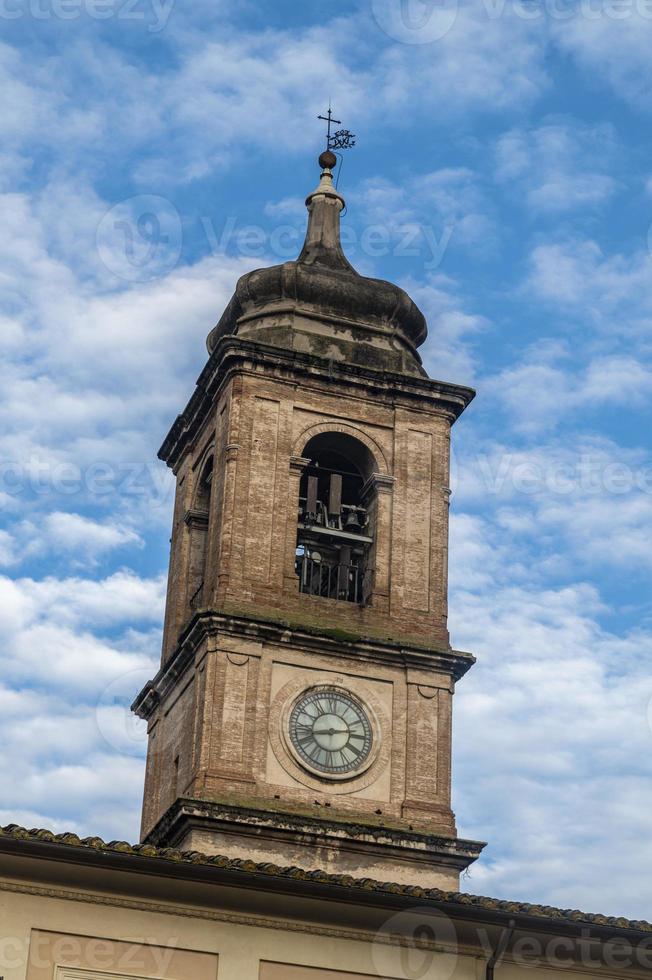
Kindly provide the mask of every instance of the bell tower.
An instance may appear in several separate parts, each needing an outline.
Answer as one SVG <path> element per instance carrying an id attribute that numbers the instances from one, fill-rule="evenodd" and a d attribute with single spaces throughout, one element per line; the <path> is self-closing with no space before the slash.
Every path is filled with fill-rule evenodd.
<path id="1" fill-rule="evenodd" d="M 187 407 L 173 425 L 158 455 L 173 469 L 177 483 L 161 668 L 134 702 L 134 710 L 148 722 L 149 742 L 142 825 L 143 840 L 159 845 L 442 888 L 457 888 L 459 875 L 481 852 L 482 843 L 458 839 L 451 804 L 451 715 L 454 686 L 474 662 L 472 655 L 451 649 L 447 627 L 447 586 L 450 428 L 474 396 L 472 389 L 428 378 L 417 351 L 428 334 L 424 316 L 407 294 L 392 283 L 360 276 L 347 261 L 340 244 L 340 214 L 345 202 L 332 183 L 336 155 L 328 150 L 320 156 L 321 182 L 307 198 L 308 228 L 299 259 L 245 274 L 208 341 L 209 358 Z"/>

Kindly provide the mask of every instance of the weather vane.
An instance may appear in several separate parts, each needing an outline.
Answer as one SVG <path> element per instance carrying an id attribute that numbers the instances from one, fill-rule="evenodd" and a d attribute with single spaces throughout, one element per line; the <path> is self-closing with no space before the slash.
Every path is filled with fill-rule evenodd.
<path id="1" fill-rule="evenodd" d="M 352 148 L 356 143 L 356 136 L 344 128 L 333 133 L 332 130 L 333 125 L 341 125 L 341 121 L 333 117 L 331 105 L 329 103 L 328 114 L 325 116 L 319 114 L 318 119 L 328 122 L 327 137 L 327 150 Z"/>

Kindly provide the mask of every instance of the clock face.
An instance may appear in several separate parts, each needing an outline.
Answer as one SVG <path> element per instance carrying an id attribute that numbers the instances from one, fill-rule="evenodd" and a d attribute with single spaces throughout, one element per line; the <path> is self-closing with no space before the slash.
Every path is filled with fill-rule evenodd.
<path id="1" fill-rule="evenodd" d="M 326 775 L 339 776 L 355 772 L 361 768 L 370 755 L 373 740 L 371 723 L 362 705 L 351 695 L 338 689 L 325 687 L 312 689 L 300 697 L 291 711 L 289 725 L 291 742 L 300 759 L 310 767 Z"/>

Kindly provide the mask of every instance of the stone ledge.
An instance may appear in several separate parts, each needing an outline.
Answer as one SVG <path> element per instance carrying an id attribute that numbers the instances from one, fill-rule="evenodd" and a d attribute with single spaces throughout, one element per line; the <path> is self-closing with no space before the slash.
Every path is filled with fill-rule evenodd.
<path id="1" fill-rule="evenodd" d="M 485 843 L 406 829 L 406 825 L 393 825 L 371 814 L 364 820 L 337 811 L 325 817 L 323 807 L 319 816 L 309 813 L 306 808 L 278 802 L 273 808 L 267 801 L 263 810 L 254 799 L 228 803 L 187 798 L 180 798 L 168 810 L 147 837 L 146 842 L 162 846 L 175 846 L 168 842 L 173 829 L 185 820 L 210 821 L 213 825 L 224 823 L 303 834 L 321 838 L 329 836 L 385 846 L 389 845 L 404 850 L 451 855 L 451 859 L 477 858 L 486 845 Z"/>
<path id="2" fill-rule="evenodd" d="M 434 668 L 459 680 L 475 662 L 473 655 L 467 652 L 401 643 L 390 639 L 358 635 L 344 630 L 313 628 L 279 619 L 256 617 L 242 612 L 216 610 L 198 612 L 182 635 L 173 654 L 156 675 L 142 690 L 132 704 L 132 710 L 141 718 L 148 719 L 160 701 L 190 665 L 199 646 L 206 637 L 222 634 L 240 636 L 287 645 L 291 643 L 299 649 L 355 658 L 357 662 L 361 660 L 398 665 L 407 668 Z"/>
<path id="3" fill-rule="evenodd" d="M 408 407 L 417 401 L 447 415 L 453 421 L 458 418 L 475 396 L 475 391 L 465 386 L 419 377 L 415 377 L 338 362 L 321 357 L 228 336 L 220 340 L 198 380 L 196 388 L 183 413 L 177 417 L 159 451 L 159 457 L 173 469 L 177 466 L 187 445 L 196 436 L 222 385 L 234 373 L 260 372 L 262 366 L 268 375 L 286 381 L 290 378 L 309 378 L 313 381 L 322 379 L 331 390 L 338 384 L 355 389 L 363 388 L 369 397 L 386 397 L 392 400 L 404 400 Z"/>
<path id="4" fill-rule="evenodd" d="M 330 872 L 390 875 L 396 882 L 456 887 L 460 875 L 481 853 L 484 843 L 413 830 L 374 821 L 373 815 L 363 818 L 342 812 L 318 816 L 306 813 L 304 808 L 280 803 L 274 807 L 260 801 L 231 801 L 227 803 L 185 798 L 175 802 L 146 837 L 144 844 L 219 853 L 235 858 L 248 854 L 264 860 L 271 858 L 285 860 L 311 871 L 324 867 Z"/>

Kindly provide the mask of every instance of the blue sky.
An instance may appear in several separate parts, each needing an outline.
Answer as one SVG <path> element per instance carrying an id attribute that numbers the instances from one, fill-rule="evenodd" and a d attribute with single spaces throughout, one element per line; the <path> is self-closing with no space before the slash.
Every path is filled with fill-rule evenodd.
<path id="1" fill-rule="evenodd" d="M 491 842 L 463 886 L 467 891 L 650 918 L 651 704 L 652 455 L 649 438 L 652 391 L 652 169 L 650 143 L 652 4 L 646 0 L 404 0 L 316 3 L 137 0 L 4 0 L 0 6 L 0 83 L 6 99 L 0 127 L 3 233 L 0 245 L 0 647 L 1 820 L 136 840 L 143 770 L 144 735 L 122 708 L 155 668 L 160 646 L 172 486 L 155 453 L 205 361 L 205 341 L 242 271 L 297 255 L 305 220 L 303 198 L 315 185 L 322 130 L 316 118 L 331 98 L 338 117 L 359 137 L 339 176 L 348 207 L 343 223 L 348 255 L 361 272 L 400 281 L 425 310 L 431 334 L 422 351 L 431 376 L 477 386 L 479 395 L 454 431 L 450 625 L 455 646 L 475 651 L 479 663 L 459 686 L 456 701 L 454 795 L 460 833 Z"/>

